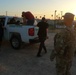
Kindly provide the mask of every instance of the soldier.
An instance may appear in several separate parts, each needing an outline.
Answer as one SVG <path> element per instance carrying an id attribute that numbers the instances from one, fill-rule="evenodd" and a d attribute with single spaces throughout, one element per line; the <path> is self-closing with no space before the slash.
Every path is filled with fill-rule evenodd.
<path id="1" fill-rule="evenodd" d="M 39 49 L 37 55 L 37 57 L 41 57 L 41 55 L 42 47 L 44 50 L 46 54 L 47 52 L 45 44 L 45 41 L 47 37 L 48 27 L 49 26 L 47 22 L 46 24 L 46 20 L 45 17 L 43 17 L 41 23 L 40 21 L 37 25 L 39 28 L 38 35 L 40 43 Z"/>
<path id="2" fill-rule="evenodd" d="M 64 23 L 66 27 L 67 28 L 65 28 L 55 35 L 54 40 L 54 50 L 52 50 L 50 58 L 51 61 L 53 61 L 56 56 L 56 69 L 57 75 L 71 75 L 70 71 L 71 65 L 72 67 L 72 62 L 74 54 L 75 48 L 75 38 L 74 29 L 72 25 L 74 19 L 74 15 L 71 13 L 65 13 L 64 17 L 63 15 L 64 19 Z"/>
<path id="3" fill-rule="evenodd" d="M 34 15 L 29 11 L 25 12 L 22 12 L 23 22 L 27 24 L 27 25 L 33 25 L 35 20 Z M 26 22 L 27 20 L 27 23 Z"/>
<path id="4" fill-rule="evenodd" d="M 0 50 L 1 52 L 1 47 L 3 38 L 4 32 L 4 28 L 5 28 L 3 24 L 3 20 L 1 18 L 0 21 Z"/>

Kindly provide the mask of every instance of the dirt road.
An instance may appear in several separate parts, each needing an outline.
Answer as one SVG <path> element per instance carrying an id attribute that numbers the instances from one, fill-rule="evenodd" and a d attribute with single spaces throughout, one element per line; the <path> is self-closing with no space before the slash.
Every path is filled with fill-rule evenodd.
<path id="1" fill-rule="evenodd" d="M 49 58 L 50 58 L 50 54 L 52 49 L 53 49 L 53 41 L 54 43 L 53 38 L 55 34 L 56 33 L 49 33 L 49 39 L 47 39 L 45 43 L 46 43 L 47 51 L 48 51 L 46 55 L 43 50 L 42 53 L 42 57 L 38 58 L 37 56 L 36 58 L 37 50 L 38 52 L 39 42 L 38 44 L 30 45 L 25 45 L 18 51 L 17 51 L 13 49 L 12 48 L 9 43 L 5 42 L 3 42 L 1 54 L 0 52 L 0 75 L 56 75 L 55 70 L 55 61 L 51 62 Z M 75 62 L 76 64 L 76 57 L 75 55 L 72 69 L 72 75 L 76 75 L 76 71 L 75 70 L 76 66 Z"/>

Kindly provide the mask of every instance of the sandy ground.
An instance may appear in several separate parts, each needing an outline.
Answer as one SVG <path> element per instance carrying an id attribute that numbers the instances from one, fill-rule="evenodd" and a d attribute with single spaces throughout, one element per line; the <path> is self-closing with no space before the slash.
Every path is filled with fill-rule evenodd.
<path id="1" fill-rule="evenodd" d="M 47 39 L 45 43 L 47 48 L 47 52 L 48 51 L 46 55 L 43 50 L 42 53 L 42 57 L 38 58 L 37 56 L 36 58 L 37 51 L 38 53 L 39 43 L 31 45 L 27 45 L 21 46 L 23 47 L 19 50 L 15 50 L 11 48 L 13 47 L 11 47 L 9 42 L 5 42 L 5 40 L 2 45 L 2 50 L 0 54 L 0 75 L 56 75 L 55 68 L 55 59 L 52 63 L 50 60 L 50 55 L 51 51 L 53 48 L 53 41 L 54 43 L 53 38 L 55 34 L 56 33 L 49 33 L 49 39 Z M 76 56 L 74 56 L 74 58 L 73 65 L 71 69 L 72 75 L 76 75 Z"/>

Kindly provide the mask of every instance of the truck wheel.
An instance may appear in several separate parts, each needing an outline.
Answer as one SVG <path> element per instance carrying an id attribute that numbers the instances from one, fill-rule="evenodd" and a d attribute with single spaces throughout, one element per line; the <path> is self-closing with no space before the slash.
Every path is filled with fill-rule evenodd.
<path id="1" fill-rule="evenodd" d="M 13 36 L 10 40 L 11 46 L 15 49 L 17 50 L 20 49 L 21 45 L 21 39 L 19 37 L 15 36 Z"/>

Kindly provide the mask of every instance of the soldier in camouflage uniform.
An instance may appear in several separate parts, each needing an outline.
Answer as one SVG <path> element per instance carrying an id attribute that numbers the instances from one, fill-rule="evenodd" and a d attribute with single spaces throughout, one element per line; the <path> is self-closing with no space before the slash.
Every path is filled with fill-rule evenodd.
<path id="1" fill-rule="evenodd" d="M 71 65 L 72 67 L 72 62 L 74 54 L 75 49 L 74 51 L 75 47 L 75 37 L 74 30 L 72 24 L 72 23 L 74 19 L 74 15 L 71 13 L 66 13 L 64 16 L 64 23 L 66 27 L 60 31 L 60 32 L 55 35 L 54 40 L 54 50 L 52 50 L 50 58 L 51 61 L 53 61 L 53 60 L 56 56 L 56 69 L 57 75 L 71 75 L 70 71 Z"/>

